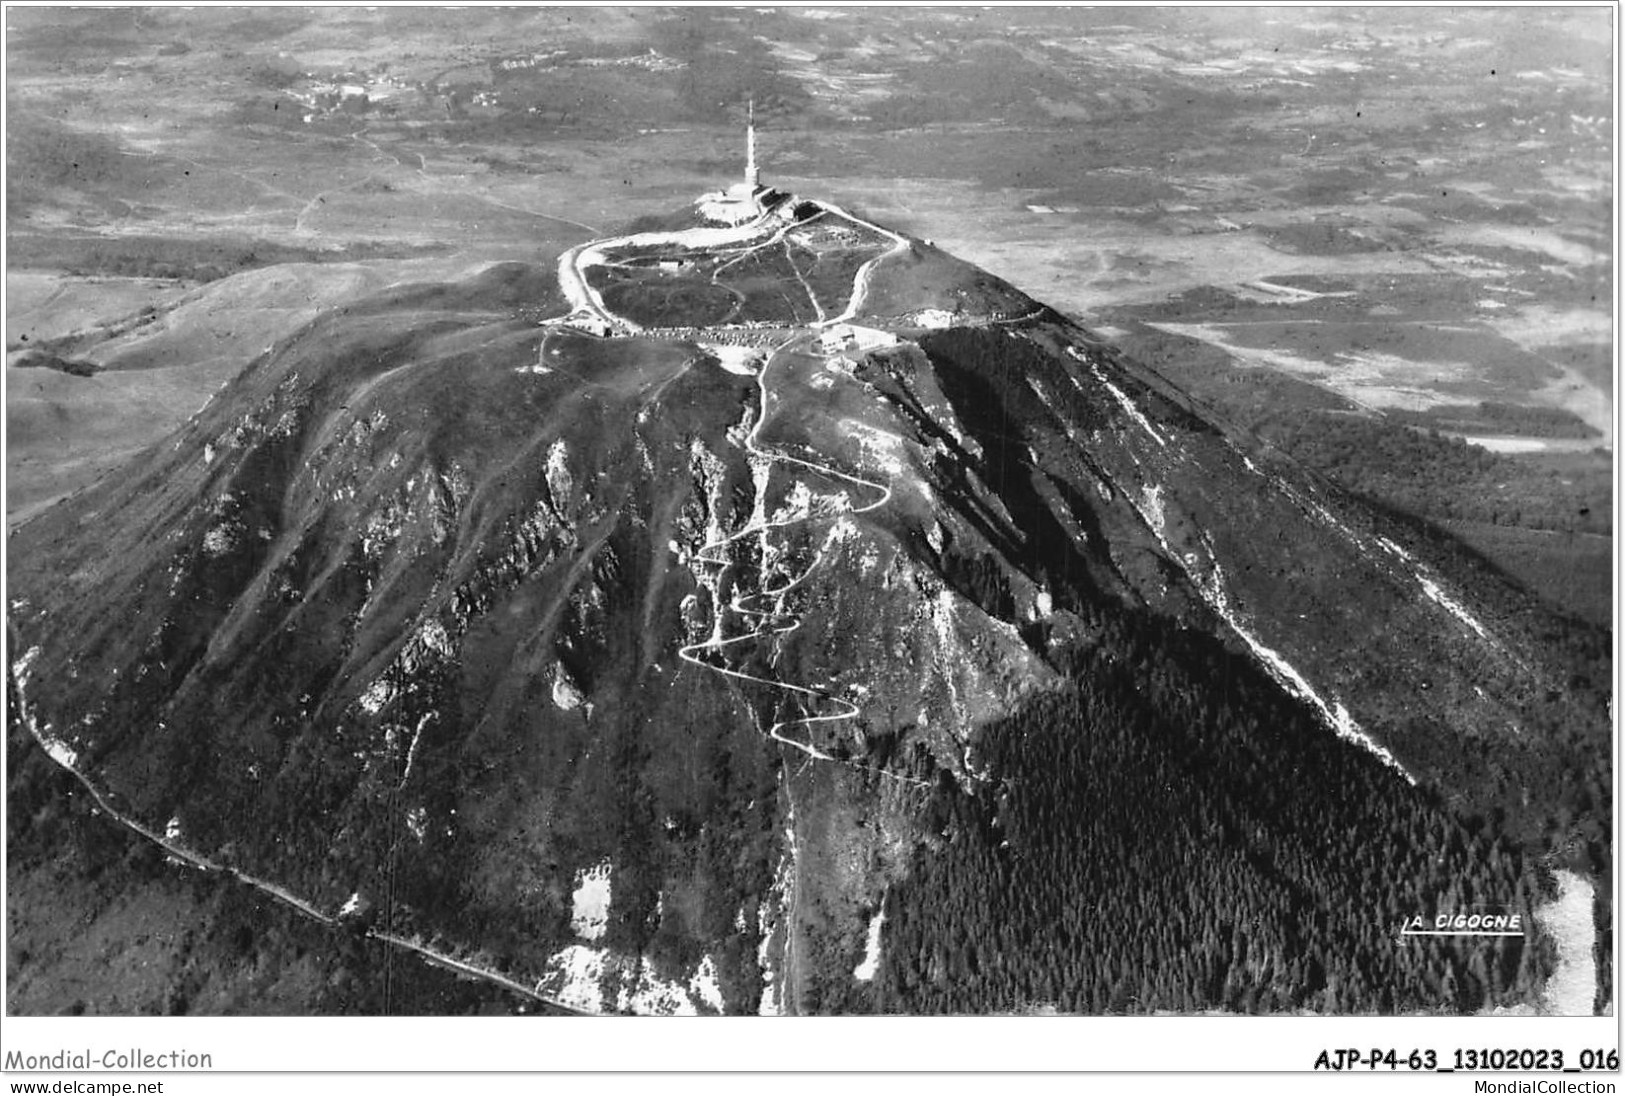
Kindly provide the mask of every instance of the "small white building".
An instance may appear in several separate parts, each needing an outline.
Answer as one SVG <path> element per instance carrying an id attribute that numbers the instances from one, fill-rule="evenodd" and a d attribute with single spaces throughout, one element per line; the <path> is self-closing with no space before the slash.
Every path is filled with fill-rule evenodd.
<path id="1" fill-rule="evenodd" d="M 820 347 L 827 356 L 851 351 L 860 353 L 876 348 L 898 345 L 899 339 L 887 331 L 850 324 L 837 324 L 822 331 L 819 337 Z"/>

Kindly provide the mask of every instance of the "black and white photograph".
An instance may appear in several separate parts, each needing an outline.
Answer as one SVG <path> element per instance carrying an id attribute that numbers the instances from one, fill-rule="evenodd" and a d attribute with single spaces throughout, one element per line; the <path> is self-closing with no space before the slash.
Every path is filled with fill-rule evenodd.
<path id="1" fill-rule="evenodd" d="M 1616 6 L 76 6 L 5 5 L 6 1017 L 461 1017 L 666 1016 L 1102 1018 L 1613 1017 Z M 1619 1069 L 1610 1042 L 1415 1042 L 1442 1069 Z M 149 1041 L 122 1067 L 13 1042 L 6 1069 L 211 1069 L 200 1050 Z M 731 1037 L 791 1037 L 760 1021 Z"/>

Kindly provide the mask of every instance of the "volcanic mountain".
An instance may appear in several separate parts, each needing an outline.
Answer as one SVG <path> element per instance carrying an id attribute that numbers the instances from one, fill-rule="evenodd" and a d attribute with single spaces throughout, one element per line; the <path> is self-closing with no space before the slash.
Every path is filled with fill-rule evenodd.
<path id="1" fill-rule="evenodd" d="M 1529 913 L 1541 894 L 1548 813 L 1609 783 L 1605 698 L 1573 674 L 1538 607 L 1493 572 L 1459 562 L 1426 528 L 1351 500 L 1236 430 L 1084 328 L 943 251 L 824 202 L 760 189 L 707 197 L 691 211 L 530 264 L 490 263 L 446 283 L 392 285 L 279 335 L 180 430 L 133 464 L 21 526 L 10 546 L 12 704 L 17 724 L 93 791 L 100 809 L 193 866 L 230 875 L 320 919 L 574 1010 L 652 1012 L 1466 1010 L 1532 1000 L 1545 970 L 1540 949 L 1515 938 L 1405 941 L 1401 922 L 1460 909 Z"/>

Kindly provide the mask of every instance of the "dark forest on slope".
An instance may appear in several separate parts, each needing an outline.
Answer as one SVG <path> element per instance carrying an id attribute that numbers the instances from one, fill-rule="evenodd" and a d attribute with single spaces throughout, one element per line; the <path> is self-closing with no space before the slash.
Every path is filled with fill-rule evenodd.
<path id="1" fill-rule="evenodd" d="M 1054 1007 L 1064 1012 L 1239 1011 L 1393 1012 L 1473 1011 L 1526 999 L 1533 979 L 1549 973 L 1551 955 L 1518 939 L 1398 939 L 1404 921 L 1450 909 L 1528 915 L 1543 899 L 1545 872 L 1500 830 L 1498 817 L 1455 814 L 1433 794 L 1407 786 L 1369 752 L 1334 737 L 1249 663 L 1207 638 L 1134 613 L 1099 620 L 1099 642 L 1073 660 L 1068 688 L 988 730 L 977 748 L 990 777 L 969 795 L 943 788 L 928 808 L 937 846 L 916 858 L 916 875 L 886 897 L 886 952 L 873 994 L 853 1001 L 878 1011 L 961 1012 Z"/>

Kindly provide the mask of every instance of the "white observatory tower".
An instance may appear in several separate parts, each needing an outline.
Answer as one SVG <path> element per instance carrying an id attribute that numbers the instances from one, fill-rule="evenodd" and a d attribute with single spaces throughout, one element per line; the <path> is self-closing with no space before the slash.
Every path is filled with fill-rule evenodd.
<path id="1" fill-rule="evenodd" d="M 760 172 L 756 157 L 756 136 L 754 124 L 754 103 L 753 98 L 748 103 L 747 140 L 747 158 L 745 170 L 745 183 L 748 190 L 753 192 L 760 187 Z"/>
<path id="2" fill-rule="evenodd" d="M 702 195 L 697 204 L 700 215 L 710 222 L 728 225 L 740 225 L 762 216 L 766 212 L 763 201 L 776 202 L 782 197 L 762 186 L 757 158 L 756 137 L 754 118 L 754 98 L 747 102 L 746 162 L 743 179 L 728 186 L 726 190 Z"/>

